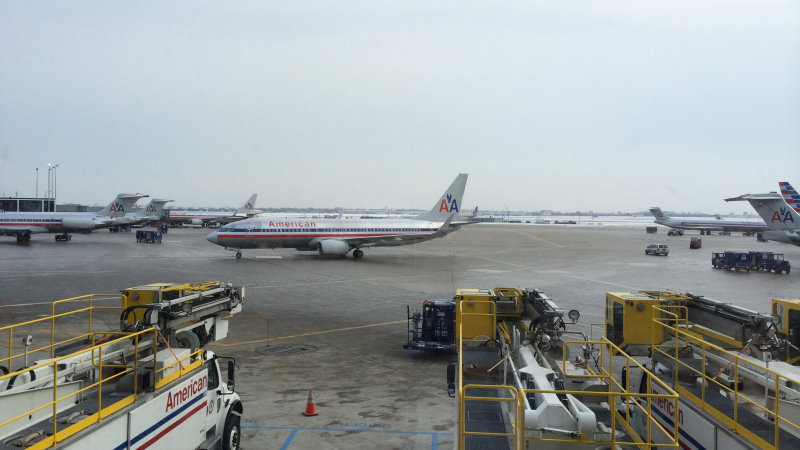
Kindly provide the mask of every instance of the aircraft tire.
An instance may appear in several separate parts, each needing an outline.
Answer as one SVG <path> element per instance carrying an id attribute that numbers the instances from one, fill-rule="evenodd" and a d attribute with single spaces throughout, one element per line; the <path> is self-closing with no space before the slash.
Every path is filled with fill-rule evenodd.
<path id="1" fill-rule="evenodd" d="M 353 251 L 353 256 L 355 259 L 359 259 L 363 257 L 363 251 L 357 249 Z"/>
<path id="2" fill-rule="evenodd" d="M 241 252 L 237 252 L 235 256 L 236 256 L 236 259 L 241 259 L 242 255 L 242 253 Z"/>

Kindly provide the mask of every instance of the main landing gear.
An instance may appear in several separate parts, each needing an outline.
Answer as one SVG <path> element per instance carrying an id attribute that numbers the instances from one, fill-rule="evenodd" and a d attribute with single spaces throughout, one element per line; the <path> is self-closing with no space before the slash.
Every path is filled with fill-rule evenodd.
<path id="1" fill-rule="evenodd" d="M 62 233 L 64 234 L 56 235 L 55 237 L 55 241 L 70 241 L 72 237 L 72 236 L 66 233 Z"/>
<path id="2" fill-rule="evenodd" d="M 17 243 L 23 243 L 27 242 L 31 240 L 31 237 L 29 233 L 24 233 L 26 234 L 20 234 L 16 235 L 16 239 Z"/>
<path id="3" fill-rule="evenodd" d="M 353 256 L 355 259 L 359 259 L 363 257 L 363 251 L 359 250 L 361 249 L 357 249 L 353 251 Z"/>
<path id="4" fill-rule="evenodd" d="M 241 259 L 242 255 L 243 254 L 239 251 L 237 251 L 235 255 L 236 259 Z"/>

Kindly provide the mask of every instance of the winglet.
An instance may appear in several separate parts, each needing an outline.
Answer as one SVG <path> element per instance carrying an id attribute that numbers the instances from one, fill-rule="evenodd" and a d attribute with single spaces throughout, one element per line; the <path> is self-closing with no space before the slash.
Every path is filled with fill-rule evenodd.
<path id="1" fill-rule="evenodd" d="M 467 180 L 468 174 L 463 173 L 458 175 L 455 179 L 430 210 L 426 213 L 416 216 L 415 219 L 424 220 L 428 220 L 434 222 L 443 222 L 453 215 L 453 213 L 459 213 Z"/>

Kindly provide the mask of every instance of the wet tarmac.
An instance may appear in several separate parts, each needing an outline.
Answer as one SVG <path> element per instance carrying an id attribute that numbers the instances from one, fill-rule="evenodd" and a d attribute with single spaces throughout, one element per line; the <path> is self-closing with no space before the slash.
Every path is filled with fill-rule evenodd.
<path id="1" fill-rule="evenodd" d="M 598 338 L 603 331 L 603 313 L 604 292 L 644 289 L 671 289 L 687 291 L 768 313 L 771 298 L 800 298 L 800 274 L 738 273 L 711 268 L 711 252 L 734 249 L 782 252 L 800 271 L 800 248 L 778 243 L 758 243 L 752 236 L 704 236 L 701 250 L 689 250 L 689 240 L 698 233 L 669 238 L 664 227 L 655 235 L 646 234 L 643 227 L 479 224 L 467 227 L 445 238 L 406 247 L 365 249 L 363 259 L 318 256 L 289 249 L 245 251 L 242 260 L 205 240 L 207 229 L 171 229 L 161 244 L 137 243 L 133 233 L 75 234 L 70 242 L 55 242 L 52 235 L 35 235 L 29 244 L 18 245 L 13 238 L 0 237 L 0 324 L 4 325 L 46 315 L 53 300 L 91 293 L 113 293 L 128 287 L 155 282 L 185 282 L 219 280 L 247 286 L 245 309 L 232 320 L 229 338 L 210 346 L 218 354 L 236 357 L 239 367 L 236 386 L 245 405 L 243 449 L 368 448 L 453 448 L 456 404 L 446 393 L 445 365 L 456 356 L 415 352 L 401 348 L 407 335 L 406 304 L 414 311 L 424 299 L 450 299 L 457 288 L 521 287 L 542 289 L 564 309 L 579 308 L 584 328 Z M 669 243 L 669 257 L 646 256 L 643 249 L 650 243 Z M 317 416 L 304 417 L 309 388 L 313 390 Z"/>

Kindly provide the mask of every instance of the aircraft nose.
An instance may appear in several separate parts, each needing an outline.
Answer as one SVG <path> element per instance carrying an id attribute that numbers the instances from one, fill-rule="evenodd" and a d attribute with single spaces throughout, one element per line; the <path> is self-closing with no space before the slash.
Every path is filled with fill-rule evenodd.
<path id="1" fill-rule="evenodd" d="M 207 236 L 207 240 L 215 244 L 218 244 L 218 232 L 216 231 L 214 231 Z"/>

